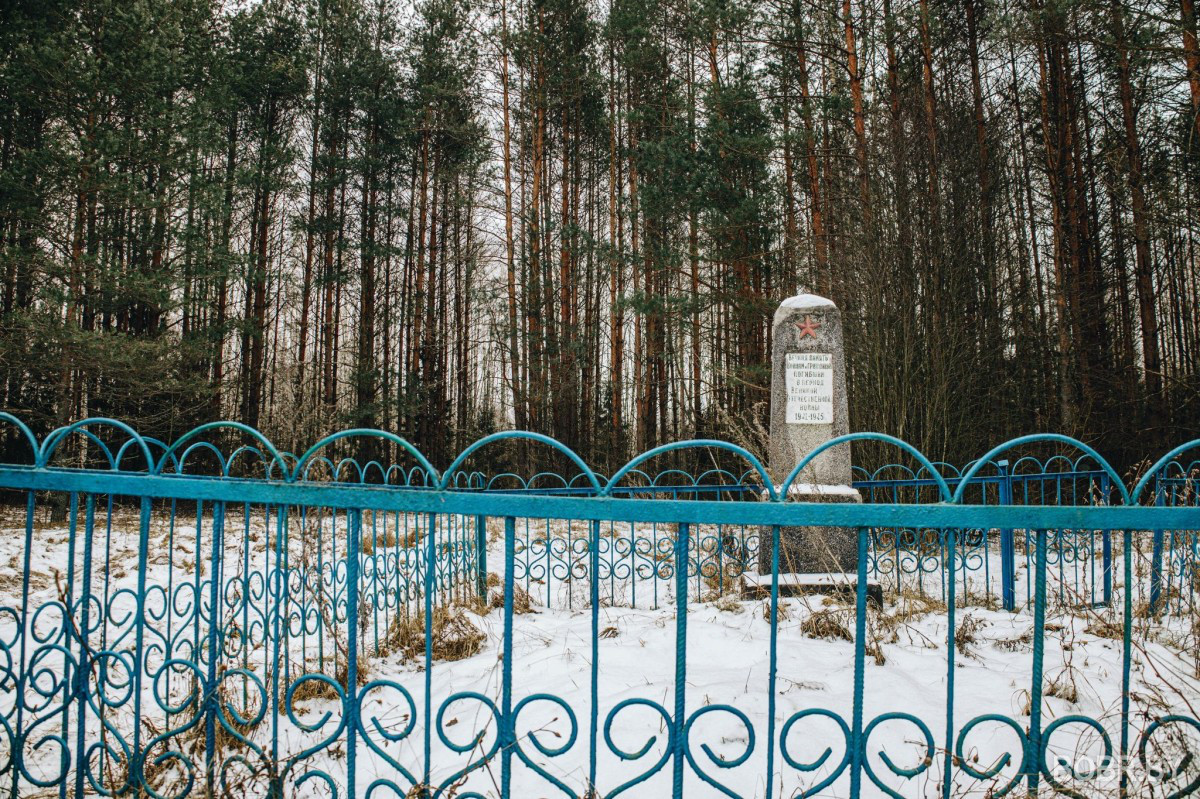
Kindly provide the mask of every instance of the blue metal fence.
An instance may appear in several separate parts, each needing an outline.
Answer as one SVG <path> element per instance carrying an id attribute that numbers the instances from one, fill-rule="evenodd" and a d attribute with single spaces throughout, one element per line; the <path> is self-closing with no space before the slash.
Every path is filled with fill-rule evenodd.
<path id="1" fill-rule="evenodd" d="M 855 434 L 829 446 L 869 439 L 894 446 L 915 464 L 858 476 L 863 505 L 785 502 L 802 464 L 778 487 L 753 455 L 722 441 L 687 442 L 651 450 L 605 479 L 563 445 L 536 434 L 512 433 L 483 438 L 440 473 L 409 443 L 381 431 L 347 431 L 323 440 L 298 457 L 279 452 L 262 434 L 234 423 L 203 426 L 165 445 L 111 420 L 85 420 L 37 440 L 17 419 L 0 415 L 30 446 L 27 462 L 0 465 L 0 489 L 20 498 L 0 582 L 0 770 L 15 796 L 140 796 L 231 795 L 368 797 L 933 796 L 1036 794 L 1185 796 L 1200 789 L 1200 722 L 1186 700 L 1200 676 L 1175 673 L 1179 700 L 1146 704 L 1139 697 L 1154 629 L 1197 637 L 1197 466 L 1184 461 L 1200 441 L 1181 446 L 1158 461 L 1131 489 L 1094 450 L 1063 436 L 1029 436 L 998 447 L 960 472 L 887 435 Z M 845 608 L 846 698 L 839 707 L 795 697 L 797 657 L 814 647 L 840 658 L 834 645 L 800 636 L 778 578 L 781 527 L 836 526 L 857 539 L 859 569 Z M 887 672 L 871 632 L 887 615 L 868 606 L 867 583 L 888 585 L 894 599 L 923 590 L 938 603 L 938 714 L 919 716 L 888 680 L 912 678 Z M 969 657 L 963 637 L 973 607 L 988 608 L 994 598 L 1028 629 L 1015 639 L 1024 706 L 1006 714 L 955 684 Z M 734 652 L 708 646 L 704 599 L 735 600 L 762 547 L 776 567 L 745 625 L 755 659 L 740 690 L 699 695 L 689 679 Z M 1046 657 L 1065 657 L 1075 645 L 1052 640 L 1076 616 L 1119 649 L 1110 713 L 1070 712 Z M 473 454 L 515 437 L 572 462 L 576 477 L 489 475 L 469 470 Z M 550 663 L 528 655 L 542 619 L 521 616 L 529 604 L 557 606 L 576 636 L 556 658 L 582 658 L 577 686 L 550 682 Z M 654 647 L 610 637 L 609 614 L 645 607 L 670 647 L 639 662 L 646 679 L 639 690 L 604 665 L 631 662 L 626 647 Z M 653 471 L 656 459 L 695 447 L 744 458 L 747 470 Z M 411 467 L 331 456 L 360 441 L 376 441 L 407 455 Z M 1034 444 L 1076 448 L 1083 461 L 1004 460 Z M 109 468 L 56 467 L 67 440 L 81 442 Z M 466 604 L 483 620 L 449 639 Z M 1063 754 L 1064 741 L 1094 755 L 1091 769 Z M 215 443 L 231 431 L 250 443 L 226 451 Z M 259 478 L 230 476 L 252 461 Z"/>
<path id="2" fill-rule="evenodd" d="M 946 594 L 946 579 L 958 575 L 961 592 L 979 591 L 987 599 L 997 596 L 1008 611 L 1032 600 L 1032 583 L 1025 579 L 1018 598 L 1018 579 L 1032 573 L 1033 541 L 1028 532 L 1009 529 L 960 531 L 956 541 L 959 551 L 952 560 L 947 554 L 944 537 L 925 535 L 914 529 L 872 528 L 868 542 L 868 575 L 887 591 Z M 1012 466 L 1003 458 L 972 478 L 964 496 L 979 504 L 1030 505 L 1084 505 L 1112 503 L 1115 493 L 1110 475 L 1085 455 L 1072 460 L 1060 455 L 1041 460 L 1026 455 Z M 1109 531 L 1056 530 L 1048 546 L 1059 599 L 1065 601 L 1068 595 L 1085 604 L 1109 604 L 1112 594 L 1112 535 Z M 653 473 L 634 468 L 627 477 L 637 482 L 611 487 L 611 496 L 665 499 L 759 500 L 765 491 L 760 475 L 752 468 L 740 473 L 713 468 L 694 475 L 676 468 Z M 527 591 L 534 590 L 533 582 L 586 576 L 586 528 L 569 528 L 555 536 L 546 519 L 540 527 L 528 520 L 518 528 L 518 575 Z M 655 527 L 620 530 L 610 524 L 605 534 L 605 545 L 633 559 L 622 572 L 630 581 L 630 602 L 642 599 L 654 606 L 672 579 L 672 569 L 661 568 L 673 545 L 673 533 Z M 755 563 L 759 550 L 760 528 L 742 525 L 721 525 L 694 545 L 689 559 L 694 598 L 704 598 L 706 576 L 720 594 L 729 575 L 738 575 Z M 939 483 L 928 471 L 890 463 L 871 472 L 855 467 L 854 485 L 866 503 L 924 503 L 937 498 Z M 483 491 L 585 497 L 596 493 L 582 473 L 570 478 L 544 471 L 526 479 L 512 473 L 485 478 L 478 474 L 474 486 Z M 951 491 L 958 488 L 963 470 L 938 462 L 934 465 Z M 1176 462 L 1173 481 L 1180 484 L 1168 504 L 1176 504 L 1187 491 L 1187 481 Z M 1186 558 L 1169 564 L 1177 571 L 1191 562 Z M 1182 548 L 1174 542 L 1165 551 L 1178 554 Z M 1184 587 L 1187 600 L 1194 600 L 1193 591 Z M 1170 482 L 1160 477 L 1157 487 Z"/>

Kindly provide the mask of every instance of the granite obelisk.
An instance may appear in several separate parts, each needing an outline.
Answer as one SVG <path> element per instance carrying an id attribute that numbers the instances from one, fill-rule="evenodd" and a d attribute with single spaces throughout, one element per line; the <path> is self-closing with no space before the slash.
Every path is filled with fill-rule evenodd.
<path id="1" fill-rule="evenodd" d="M 772 384 L 771 390 L 769 472 L 778 489 L 801 460 L 826 441 L 849 432 L 848 404 L 842 323 L 840 312 L 832 301 L 809 293 L 786 299 L 775 312 L 773 325 Z M 857 546 L 854 531 L 827 527 L 786 527 L 781 530 L 779 571 L 812 575 L 854 574 L 857 569 Z M 807 502 L 861 502 L 861 495 L 851 487 L 851 466 L 849 445 L 838 445 L 822 453 L 803 469 L 789 489 L 788 500 Z M 759 547 L 759 573 L 769 574 L 771 570 L 770 545 Z"/>

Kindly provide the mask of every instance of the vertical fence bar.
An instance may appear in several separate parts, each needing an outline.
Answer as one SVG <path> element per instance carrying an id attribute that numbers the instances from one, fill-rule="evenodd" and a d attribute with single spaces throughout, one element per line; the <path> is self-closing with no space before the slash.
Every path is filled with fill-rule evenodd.
<path id="1" fill-rule="evenodd" d="M 507 516 L 505 520 L 505 564 L 502 675 L 502 699 L 500 728 L 498 732 L 501 757 L 501 778 L 500 799 L 511 799 L 511 776 L 515 731 L 512 723 L 513 627 L 515 542 L 515 517 Z"/>
<path id="2" fill-rule="evenodd" d="M 242 609 L 241 635 L 238 642 L 241 650 L 241 665 L 244 670 L 249 668 L 250 643 L 248 638 L 249 632 L 249 618 L 251 602 L 250 591 L 250 541 L 251 527 L 253 515 L 251 503 L 245 502 L 243 506 L 243 528 L 241 540 L 242 556 L 240 598 Z M 247 687 L 243 679 L 243 703 L 247 698 Z M 265 535 L 269 535 L 269 531 L 265 531 Z"/>
<path id="3" fill-rule="evenodd" d="M 140 503 L 138 565 L 135 622 L 135 645 L 133 683 L 134 719 L 133 752 L 130 759 L 130 779 L 135 794 L 139 795 L 145 790 L 143 762 L 144 754 L 141 749 L 142 707 L 142 682 L 145 658 L 145 648 L 144 644 L 146 621 L 145 606 L 151 501 L 149 497 L 142 497 Z"/>
<path id="4" fill-rule="evenodd" d="M 956 635 L 955 629 L 956 621 L 956 590 L 954 580 L 950 579 L 947 602 L 947 654 L 946 721 L 942 796 L 946 799 L 951 797 L 954 733 L 954 702 Z M 957 551 L 957 532 L 953 527 L 945 531 L 950 557 L 948 567 L 953 575 Z"/>
<path id="5" fill-rule="evenodd" d="M 316 552 L 317 550 L 315 588 L 314 592 L 319 600 L 324 592 L 323 580 L 324 566 L 324 529 L 323 514 L 319 511 L 315 514 L 316 534 Z M 324 646 L 325 624 L 320 623 L 316 625 L 317 671 L 325 673 L 324 659 Z M 329 511 L 331 527 L 336 521 L 336 515 L 335 511 Z M 328 601 L 333 604 L 332 594 L 336 591 L 331 579 L 330 599 Z"/>
<path id="6" fill-rule="evenodd" d="M 16 719 L 11 757 L 13 762 L 13 773 L 11 795 L 14 799 L 19 796 L 19 777 L 21 769 L 18 765 L 23 744 L 24 691 L 27 676 L 25 662 L 27 655 L 27 645 L 29 638 L 29 585 L 31 568 L 33 525 L 35 506 L 35 494 L 31 489 L 27 492 L 26 503 L 25 528 L 25 548 L 22 574 L 21 603 L 21 615 L 17 635 L 20 642 L 20 658 L 15 665 L 17 674 L 15 695 Z"/>
<path id="7" fill-rule="evenodd" d="M 1124 583 L 1122 639 L 1122 680 L 1120 750 L 1121 755 L 1120 796 L 1124 799 L 1128 794 L 1128 771 L 1131 663 L 1132 659 L 1131 646 L 1131 639 L 1133 616 L 1133 532 L 1127 529 L 1123 533 L 1123 579 Z"/>
<path id="8" fill-rule="evenodd" d="M 433 668 L 432 639 L 436 566 L 435 515 L 429 512 L 426 516 L 426 562 L 423 576 L 424 636 L 424 740 L 423 791 L 420 796 L 424 799 L 432 795 L 431 784 L 432 756 L 432 672 Z"/>
<path id="9" fill-rule="evenodd" d="M 356 754 L 358 723 L 358 693 L 357 676 L 358 672 L 359 608 L 359 554 L 362 532 L 361 509 L 348 510 L 350 516 L 347 543 L 347 671 L 345 692 L 347 796 L 352 799 L 356 796 Z M 429 629 L 430 621 L 427 616 L 425 628 Z"/>
<path id="10" fill-rule="evenodd" d="M 1002 599 L 1004 609 L 1011 612 L 1015 610 L 1015 597 L 1016 565 L 1014 532 L 1013 528 L 1003 528 L 1000 532 L 1001 549 Z M 997 464 L 1000 470 L 1001 478 L 999 484 L 999 505 L 1013 505 L 1012 476 L 1008 460 L 1001 460 Z"/>
<path id="11" fill-rule="evenodd" d="M 202 662 L 201 654 L 202 644 L 201 619 L 202 613 L 204 584 L 202 579 L 204 502 L 197 499 L 196 506 L 195 533 L 192 551 L 194 561 L 193 572 L 194 600 L 196 605 L 192 618 L 192 644 L 198 670 Z M 201 693 L 201 705 L 205 702 Z"/>
<path id="12" fill-rule="evenodd" d="M 856 623 L 854 646 L 853 704 L 852 711 L 850 793 L 852 797 L 860 797 L 865 754 L 865 743 L 862 739 L 863 731 L 865 676 L 866 614 L 867 582 L 866 564 L 867 550 L 867 528 L 859 528 L 857 532 L 858 546 L 857 580 L 855 590 Z"/>
<path id="13" fill-rule="evenodd" d="M 1113 579 L 1112 570 L 1112 531 L 1107 529 L 1102 531 L 1101 541 L 1102 555 L 1102 604 L 1106 607 L 1111 606 L 1112 600 Z"/>
<path id="14" fill-rule="evenodd" d="M 379 650 L 379 628 L 381 609 L 379 581 L 380 557 L 379 550 L 381 543 L 378 533 L 378 513 L 372 509 L 371 514 L 371 548 L 368 554 L 371 566 L 370 570 L 371 586 L 371 606 L 372 648 L 374 652 Z M 386 548 L 386 521 L 382 545 Z M 386 553 L 381 558 L 386 561 Z M 362 551 L 360 541 L 360 552 Z"/>
<path id="15" fill-rule="evenodd" d="M 175 589 L 175 549 L 176 519 L 178 507 L 178 499 L 172 498 L 169 504 L 170 511 L 167 546 L 167 562 L 168 576 L 165 596 L 168 607 L 170 607 Z M 172 658 L 172 645 L 174 641 L 173 635 L 175 630 L 174 620 L 176 615 L 168 610 L 165 614 L 166 628 L 166 636 L 164 648 L 164 657 L 168 659 Z M 164 727 L 169 728 L 171 724 L 172 713 L 168 710 L 164 710 Z M 174 679 L 168 677 L 168 694 Z M 73 568 L 68 572 L 73 575 Z"/>
<path id="16" fill-rule="evenodd" d="M 69 498 L 69 515 L 67 544 L 68 554 L 68 562 L 66 572 L 67 588 L 63 599 L 64 621 L 65 627 L 63 641 L 64 654 L 69 653 L 71 642 L 70 626 L 68 622 L 72 617 L 75 600 L 75 568 L 79 502 L 78 492 L 71 491 Z M 69 657 L 64 657 L 64 671 L 62 685 L 64 695 L 61 721 L 63 746 L 66 750 L 66 742 L 69 738 L 70 708 L 77 671 L 84 667 L 86 657 L 81 645 L 80 656 L 74 671 Z M 64 768 L 59 785 L 59 799 L 65 799 L 68 781 L 67 772 L 67 759 L 64 755 Z"/>
<path id="17" fill-rule="evenodd" d="M 778 618 L 780 525 L 773 525 L 771 529 L 771 580 L 769 650 L 768 705 L 768 722 L 766 769 L 766 799 L 772 799 L 774 782 L 774 760 L 776 741 L 776 699 L 778 656 Z M 859 569 L 860 579 L 864 571 L 865 567 L 860 563 Z M 860 557 L 863 548 L 860 541 Z"/>
<path id="18" fill-rule="evenodd" d="M 680 522 L 676 538 L 675 569 L 676 631 L 673 751 L 672 792 L 673 799 L 683 799 L 684 764 L 686 743 L 684 733 L 686 707 L 685 703 L 687 640 L 687 572 L 690 524 Z"/>
<path id="19" fill-rule="evenodd" d="M 88 702 L 87 692 L 91 665 L 91 654 L 88 641 L 90 631 L 91 613 L 92 546 L 95 504 L 94 494 L 86 494 L 83 552 L 83 571 L 80 590 L 81 596 L 79 638 L 80 655 L 74 688 L 77 699 L 77 714 L 75 795 L 77 799 L 83 799 L 85 787 L 85 773 L 88 761 L 85 749 L 85 739 Z"/>
<path id="20" fill-rule="evenodd" d="M 1033 796 L 1038 795 L 1042 756 L 1041 717 L 1046 597 L 1046 546 L 1047 530 L 1038 528 L 1036 536 L 1034 610 L 1033 649 L 1030 697 L 1030 721 L 1028 741 L 1029 749 L 1026 762 L 1030 764 L 1028 776 L 1028 793 Z"/>
<path id="21" fill-rule="evenodd" d="M 599 565 L 600 521 L 594 520 L 589 523 L 589 548 L 591 636 L 590 697 L 590 720 L 588 783 L 588 797 L 597 796 L 596 782 L 597 774 L 597 739 L 599 731 L 599 694 L 598 690 L 599 670 L 599 608 L 600 604 L 599 581 Z"/>
<path id="22" fill-rule="evenodd" d="M 487 598 L 487 546 L 486 517 L 478 514 L 475 518 L 475 535 L 474 542 L 476 557 L 475 591 L 480 600 L 486 604 Z"/>
<path id="23" fill-rule="evenodd" d="M 282 799 L 283 793 L 281 778 L 277 772 L 279 760 L 279 743 L 280 689 L 285 683 L 281 681 L 281 671 L 286 672 L 288 666 L 284 655 L 287 649 L 282 640 L 287 631 L 286 620 L 281 625 L 281 615 L 286 618 L 286 612 L 281 607 L 287 600 L 287 542 L 286 537 L 288 514 L 287 506 L 279 505 L 276 510 L 275 569 L 268 572 L 268 597 L 271 593 L 270 586 L 274 584 L 274 611 L 272 615 L 272 634 L 271 743 L 272 763 L 269 781 L 268 799 Z"/>
<path id="24" fill-rule="evenodd" d="M 205 696 L 205 766 L 207 795 L 214 796 L 214 759 L 216 716 L 218 709 L 217 684 L 218 679 L 217 668 L 220 657 L 220 614 L 219 610 L 224 522 L 225 502 L 216 502 L 213 508 L 212 530 L 210 556 L 210 595 L 207 637 L 208 641 L 208 663 Z"/>

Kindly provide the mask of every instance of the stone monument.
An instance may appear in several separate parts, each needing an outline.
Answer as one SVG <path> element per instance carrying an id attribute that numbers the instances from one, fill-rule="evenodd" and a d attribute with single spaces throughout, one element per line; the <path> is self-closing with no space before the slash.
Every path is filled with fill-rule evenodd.
<path id="1" fill-rule="evenodd" d="M 809 293 L 785 299 L 774 315 L 768 472 L 778 489 L 800 460 L 825 442 L 848 432 L 848 404 L 841 314 L 832 301 Z M 779 572 L 803 575 L 801 583 L 827 584 L 832 581 L 845 583 L 844 576 L 857 573 L 857 537 L 854 530 L 831 527 L 781 527 Z M 801 472 L 789 490 L 788 500 L 807 502 L 861 502 L 861 495 L 851 487 L 850 446 L 841 444 L 821 454 Z M 759 574 L 770 576 L 771 572 L 770 528 L 759 551 Z"/>

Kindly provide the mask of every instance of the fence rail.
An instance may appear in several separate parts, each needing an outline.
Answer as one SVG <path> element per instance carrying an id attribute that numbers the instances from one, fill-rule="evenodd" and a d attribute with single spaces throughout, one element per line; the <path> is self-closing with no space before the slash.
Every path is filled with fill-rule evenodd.
<path id="1" fill-rule="evenodd" d="M 0 728 L 0 770 L 15 796 L 157 796 L 213 795 L 417 797 L 817 796 L 1192 795 L 1200 788 L 1198 545 L 1195 440 L 1168 453 L 1130 487 L 1088 446 L 1061 436 L 1030 436 L 999 446 L 960 472 L 891 437 L 856 433 L 829 446 L 868 439 L 893 445 L 913 463 L 857 476 L 863 505 L 786 502 L 800 466 L 778 487 L 753 455 L 722 441 L 685 442 L 646 452 L 606 479 L 553 439 L 522 432 L 481 439 L 441 473 L 407 442 L 380 431 L 345 431 L 296 458 L 241 424 L 208 425 L 164 445 L 111 420 L 86 420 L 37 440 L 16 418 L 1 416 L 30 445 L 27 462 L 0 465 L 0 489 L 22 498 L 0 525 Z M 838 527 L 858 542 L 858 572 L 844 601 L 828 604 L 780 596 L 779 537 L 796 525 Z M 577 476 L 525 478 L 469 471 L 472 454 L 516 437 L 573 462 Z M 654 460 L 693 447 L 745 458 L 746 470 L 653 471 Z M 412 468 L 326 454 L 361 439 L 385 442 L 410 456 Z M 83 442 L 109 469 L 55 467 L 70 440 Z M 771 555 L 764 600 L 740 601 L 761 548 Z M 1074 460 L 1005 460 L 1037 445 L 1075 449 Z M 1014 630 L 982 651 L 974 638 L 987 626 Z M 228 476 L 247 457 L 262 464 L 258 479 Z M 253 443 L 224 451 L 215 442 L 224 430 Z M 888 589 L 887 608 L 867 603 L 872 580 Z"/>

